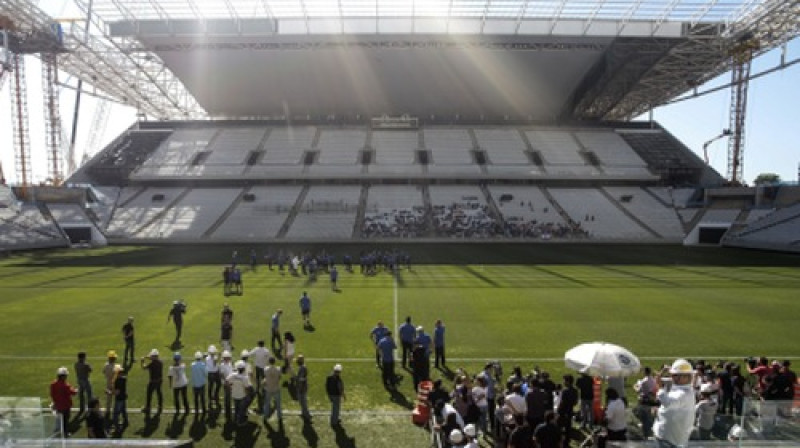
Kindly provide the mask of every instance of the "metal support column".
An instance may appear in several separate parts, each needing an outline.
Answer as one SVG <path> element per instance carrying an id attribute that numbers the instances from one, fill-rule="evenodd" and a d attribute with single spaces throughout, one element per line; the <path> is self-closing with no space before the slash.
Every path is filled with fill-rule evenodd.
<path id="1" fill-rule="evenodd" d="M 21 186 L 26 187 L 30 185 L 31 179 L 30 138 L 28 124 L 27 93 L 25 74 L 24 56 L 17 54 L 12 55 L 11 86 L 10 94 L 12 110 L 13 140 L 15 159 L 16 180 Z"/>
<path id="2" fill-rule="evenodd" d="M 42 86 L 44 105 L 45 135 L 45 145 L 47 153 L 48 176 L 53 185 L 60 185 L 64 180 L 62 151 L 60 110 L 58 84 L 57 54 L 53 53 L 41 53 L 42 65 Z"/>

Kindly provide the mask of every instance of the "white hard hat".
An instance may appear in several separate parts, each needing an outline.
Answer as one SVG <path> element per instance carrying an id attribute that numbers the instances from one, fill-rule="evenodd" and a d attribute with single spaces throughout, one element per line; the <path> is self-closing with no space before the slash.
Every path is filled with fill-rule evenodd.
<path id="1" fill-rule="evenodd" d="M 743 439 L 745 435 L 745 431 L 740 425 L 736 424 L 731 427 L 731 428 L 728 434 L 728 437 L 730 441 L 737 441 Z"/>
<path id="2" fill-rule="evenodd" d="M 216 354 L 217 352 L 217 347 L 216 349 L 215 345 L 210 345 L 207 350 L 209 354 Z"/>
<path id="3" fill-rule="evenodd" d="M 704 383 L 700 388 L 700 392 L 703 394 L 710 394 L 714 393 L 717 389 L 715 385 L 712 383 Z"/>
<path id="4" fill-rule="evenodd" d="M 223 359 L 224 358 L 231 358 L 232 356 L 229 350 L 224 350 L 221 355 Z"/>
<path id="5" fill-rule="evenodd" d="M 458 444 L 463 443 L 464 439 L 464 434 L 458 429 L 454 429 L 450 432 L 449 437 L 449 439 L 452 444 Z"/>
<path id="6" fill-rule="evenodd" d="M 155 356 L 159 356 L 159 351 L 155 348 L 150 351 L 148 356 L 152 357 Z"/>
<path id="7" fill-rule="evenodd" d="M 679 359 L 674 362 L 670 368 L 670 374 L 677 375 L 682 374 L 686 374 L 690 375 L 694 373 L 694 369 L 690 363 L 684 359 Z"/>
<path id="8" fill-rule="evenodd" d="M 249 351 L 247 349 L 243 349 L 240 355 L 242 358 L 249 357 L 250 355 Z"/>
<path id="9" fill-rule="evenodd" d="M 333 368 L 334 371 L 337 372 L 341 372 L 342 370 L 342 365 L 340 364 L 336 364 Z"/>
<path id="10" fill-rule="evenodd" d="M 199 360 L 203 358 L 203 354 L 199 351 L 197 351 L 196 353 L 195 351 L 194 358 L 197 360 Z"/>
<path id="11" fill-rule="evenodd" d="M 464 432 L 467 436 L 471 437 L 475 437 L 477 436 L 477 432 L 476 428 L 474 424 L 467 424 L 464 428 Z"/>
<path id="12" fill-rule="evenodd" d="M 61 367 L 57 369 L 57 376 L 67 376 L 69 373 L 67 368 L 65 367 Z"/>
<path id="13" fill-rule="evenodd" d="M 244 369 L 246 368 L 246 364 L 245 362 L 240 360 L 235 363 L 235 367 L 237 370 Z"/>

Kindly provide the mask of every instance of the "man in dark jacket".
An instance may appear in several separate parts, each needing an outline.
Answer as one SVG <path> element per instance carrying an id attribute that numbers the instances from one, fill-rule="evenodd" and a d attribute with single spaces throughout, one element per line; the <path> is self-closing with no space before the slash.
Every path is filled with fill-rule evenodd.
<path id="1" fill-rule="evenodd" d="M 341 421 L 339 416 L 341 401 L 346 398 L 344 389 L 344 385 L 341 376 L 342 367 L 340 364 L 336 364 L 333 369 L 332 373 L 326 378 L 326 391 L 332 406 L 330 421 L 331 426 L 341 426 Z"/>

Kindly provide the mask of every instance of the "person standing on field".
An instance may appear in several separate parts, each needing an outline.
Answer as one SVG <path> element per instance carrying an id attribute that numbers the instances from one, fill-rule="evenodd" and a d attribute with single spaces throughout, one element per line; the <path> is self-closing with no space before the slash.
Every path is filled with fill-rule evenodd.
<path id="1" fill-rule="evenodd" d="M 444 368 L 446 363 L 445 356 L 445 327 L 441 320 L 436 320 L 434 328 L 434 340 L 435 362 L 435 368 Z"/>
<path id="2" fill-rule="evenodd" d="M 70 421 L 70 414 L 72 406 L 72 396 L 77 395 L 77 390 L 70 385 L 67 381 L 68 371 L 66 367 L 61 367 L 57 369 L 57 377 L 50 385 L 50 397 L 52 401 L 52 409 L 56 412 L 55 427 L 55 432 L 63 437 L 68 437 L 68 433 L 67 428 Z"/>
<path id="3" fill-rule="evenodd" d="M 89 400 L 93 399 L 91 383 L 89 378 L 92 371 L 91 365 L 86 362 L 86 352 L 79 352 L 77 355 L 77 361 L 74 365 L 74 367 L 78 383 L 79 399 L 80 406 L 79 409 L 79 413 L 83 413 Z"/>
<path id="4" fill-rule="evenodd" d="M 343 380 L 342 381 L 341 374 L 342 368 L 341 364 L 336 364 L 333 369 L 332 373 L 326 378 L 326 392 L 331 402 L 332 409 L 330 419 L 331 426 L 336 427 L 341 426 L 340 413 L 341 401 L 346 399 Z"/>
<path id="5" fill-rule="evenodd" d="M 299 304 L 304 324 L 306 328 L 311 326 L 310 316 L 311 308 L 311 300 L 309 296 L 308 298 L 307 292 L 304 291 L 300 299 L 299 300 Z"/>
<path id="6" fill-rule="evenodd" d="M 122 330 L 124 345 L 123 365 L 127 367 L 132 366 L 135 360 L 134 349 L 134 326 L 133 324 L 134 320 L 133 316 L 129 316 L 126 323 L 122 326 Z"/>

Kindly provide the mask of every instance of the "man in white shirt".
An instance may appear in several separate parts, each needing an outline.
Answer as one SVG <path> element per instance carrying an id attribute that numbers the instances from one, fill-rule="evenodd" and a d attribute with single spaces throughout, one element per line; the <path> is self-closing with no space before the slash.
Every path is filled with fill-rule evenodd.
<path id="1" fill-rule="evenodd" d="M 264 396 L 263 417 L 265 424 L 270 417 L 273 410 L 276 411 L 279 422 L 282 422 L 281 391 L 281 369 L 276 366 L 276 359 L 273 357 L 269 357 L 269 364 L 264 370 L 264 378 L 261 384 Z M 274 409 L 272 407 L 274 402 Z"/>
<path id="2" fill-rule="evenodd" d="M 213 400 L 216 404 L 218 410 L 220 408 L 219 393 L 221 383 L 221 379 L 219 371 L 219 363 L 217 357 L 217 349 L 214 345 L 210 345 L 207 351 L 208 353 L 205 359 L 208 382 L 208 404 L 210 409 Z"/>
<path id="3" fill-rule="evenodd" d="M 693 427 L 695 412 L 695 397 L 692 385 L 692 377 L 695 369 L 685 360 L 679 358 L 668 368 L 663 369 L 660 376 L 656 380 L 659 390 L 657 398 L 660 403 L 654 428 L 654 434 L 660 448 L 671 448 L 687 446 Z M 672 377 L 670 382 L 663 381 L 661 377 L 668 374 Z"/>
<path id="4" fill-rule="evenodd" d="M 262 382 L 264 377 L 264 370 L 266 367 L 271 354 L 269 350 L 265 348 L 265 341 L 260 339 L 257 343 L 257 347 L 253 348 L 250 352 L 250 356 L 253 360 L 253 363 L 255 367 L 255 384 L 259 386 Z M 258 413 L 263 409 L 264 399 L 264 394 L 260 387 L 257 389 L 258 397 Z"/>
<path id="5" fill-rule="evenodd" d="M 226 384 L 230 389 L 230 394 L 234 404 L 235 412 L 235 421 L 237 425 L 241 426 L 247 423 L 247 399 L 252 392 L 252 384 L 249 377 L 246 372 L 246 366 L 245 362 L 240 360 L 235 364 L 236 372 L 229 374 L 226 378 Z"/>
<path id="6" fill-rule="evenodd" d="M 222 352 L 222 361 L 219 365 L 219 376 L 224 382 L 224 388 L 223 388 L 225 416 L 226 420 L 231 420 L 231 391 L 230 386 L 227 382 L 227 379 L 234 371 L 233 365 L 231 361 L 232 357 L 231 353 L 227 350 Z"/>
<path id="7" fill-rule="evenodd" d="M 517 383 L 512 386 L 511 393 L 506 396 L 504 406 L 509 410 L 512 415 L 520 415 L 524 417 L 527 415 L 527 404 L 525 399 L 522 394 L 522 390 L 521 385 Z"/>

